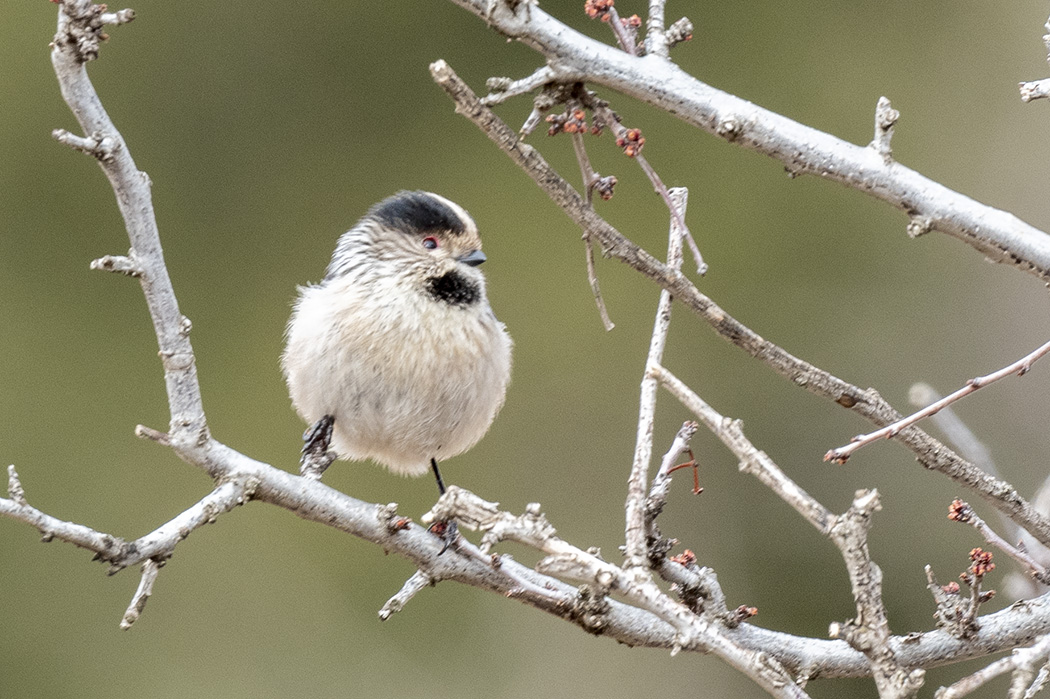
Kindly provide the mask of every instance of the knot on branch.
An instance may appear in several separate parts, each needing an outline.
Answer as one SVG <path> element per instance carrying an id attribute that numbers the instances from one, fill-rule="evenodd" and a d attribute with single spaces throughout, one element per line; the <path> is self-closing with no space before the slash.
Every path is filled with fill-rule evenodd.
<path id="1" fill-rule="evenodd" d="M 654 569 L 658 569 L 668 557 L 669 552 L 679 543 L 678 539 L 663 537 L 658 528 L 652 523 L 650 531 L 646 538 L 647 556 L 650 568 Z"/>
<path id="2" fill-rule="evenodd" d="M 1026 103 L 1037 99 L 1050 98 L 1050 78 L 1033 81 L 1021 82 L 1018 85 L 1021 100 Z"/>
<path id="3" fill-rule="evenodd" d="M 916 215 L 911 218 L 907 227 L 907 235 L 911 238 L 917 238 L 931 231 L 933 227 L 933 223 L 930 217 Z"/>
<path id="4" fill-rule="evenodd" d="M 607 616 L 610 606 L 607 600 L 607 590 L 594 586 L 585 584 L 580 586 L 569 613 L 569 618 L 586 631 L 594 635 L 602 635 L 608 623 Z"/>
<path id="5" fill-rule="evenodd" d="M 143 274 L 143 270 L 130 256 L 120 256 L 106 255 L 102 257 L 94 260 L 90 264 L 90 269 L 117 273 L 134 278 L 140 278 Z"/>
<path id="6" fill-rule="evenodd" d="M 96 5 L 87 0 L 62 0 L 59 28 L 54 38 L 53 46 L 72 55 L 76 62 L 83 64 L 98 57 L 100 43 L 108 39 L 108 35 L 102 29 L 107 24 L 122 24 L 134 19 L 134 11 L 127 9 L 114 13 L 106 13 L 107 8 L 105 4 Z"/>
<path id="7" fill-rule="evenodd" d="M 893 128 L 900 116 L 899 111 L 892 108 L 890 100 L 883 96 L 878 101 L 875 114 L 875 129 L 874 138 L 869 146 L 882 156 L 883 160 L 888 164 L 892 161 L 892 149 L 890 144 L 893 133 Z"/>
<path id="8" fill-rule="evenodd" d="M 496 543 L 506 538 L 511 534 L 519 540 L 523 538 L 529 540 L 541 542 L 555 537 L 556 531 L 543 514 L 539 503 L 529 503 L 526 507 L 526 511 L 522 515 L 514 517 L 506 513 L 497 521 L 492 521 L 482 524 L 480 528 L 486 530 L 481 543 L 481 549 L 486 552 Z"/>
<path id="9" fill-rule="evenodd" d="M 23 487 L 13 464 L 8 466 L 8 497 L 18 505 L 24 507 L 28 505 Z"/>
<path id="10" fill-rule="evenodd" d="M 412 522 L 410 518 L 398 515 L 398 505 L 395 501 L 383 506 L 378 507 L 377 516 L 380 521 L 383 522 L 388 532 L 392 534 L 408 529 Z"/>
<path id="11" fill-rule="evenodd" d="M 693 37 L 694 25 L 687 17 L 683 17 L 670 25 L 666 32 L 666 36 L 669 49 L 683 42 L 690 41 Z"/>
<path id="12" fill-rule="evenodd" d="M 960 578 L 970 589 L 970 595 L 964 595 L 958 582 L 953 581 L 940 586 L 929 565 L 925 569 L 928 581 L 927 587 L 934 599 L 936 606 L 934 617 L 938 627 L 954 637 L 960 639 L 972 638 L 980 628 L 977 619 L 979 606 L 994 597 L 995 590 L 981 591 L 981 582 L 984 575 L 994 569 L 994 565 L 991 561 L 991 554 L 975 548 L 970 555 L 972 563 L 969 569 L 961 574 Z"/>
<path id="13" fill-rule="evenodd" d="M 119 137 L 106 135 L 96 132 L 87 137 L 78 136 L 64 129 L 54 129 L 51 136 L 61 143 L 81 152 L 92 156 L 104 163 L 112 162 L 115 154 L 122 146 Z"/>
<path id="14" fill-rule="evenodd" d="M 734 116 L 729 116 L 720 120 L 716 128 L 716 134 L 730 142 L 735 141 L 743 132 L 743 126 L 739 120 Z"/>

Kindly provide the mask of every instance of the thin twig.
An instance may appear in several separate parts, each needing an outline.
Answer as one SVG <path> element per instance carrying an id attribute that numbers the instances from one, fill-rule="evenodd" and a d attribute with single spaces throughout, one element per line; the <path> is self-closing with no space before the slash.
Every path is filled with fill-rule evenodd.
<path id="1" fill-rule="evenodd" d="M 626 505 L 625 558 L 625 570 L 646 570 L 648 559 L 646 545 L 645 502 L 648 467 L 651 459 L 656 398 L 658 383 L 652 371 L 661 364 L 670 323 L 672 298 L 668 290 L 661 290 L 644 375 L 642 380 L 635 452 L 628 482 L 628 492 Z M 677 188 L 671 193 L 672 207 L 676 214 L 671 220 L 668 246 L 667 263 L 670 268 L 677 271 L 682 263 L 682 245 L 685 231 L 679 223 L 688 203 L 688 189 Z"/>
<path id="2" fill-rule="evenodd" d="M 891 142 L 894 126 L 901 115 L 898 110 L 893 109 L 889 100 L 883 96 L 878 99 L 875 116 L 874 138 L 870 145 L 888 163 L 892 161 L 892 153 Z"/>
<path id="3" fill-rule="evenodd" d="M 142 566 L 142 574 L 139 585 L 119 625 L 122 630 L 128 630 L 140 616 L 149 598 L 152 594 L 153 587 L 159 573 L 160 565 L 154 559 L 147 559 Z"/>
<path id="4" fill-rule="evenodd" d="M 131 542 L 92 529 L 75 523 L 62 521 L 47 515 L 26 503 L 24 492 L 17 489 L 9 500 L 0 499 L 0 513 L 36 527 L 47 540 L 58 538 L 94 552 L 97 559 L 110 564 L 109 574 L 150 559 L 163 560 L 171 556 L 176 546 L 197 529 L 214 521 L 219 516 L 247 502 L 252 496 L 257 483 L 251 478 L 235 478 L 221 484 L 198 502 L 155 530 Z M 13 474 L 14 470 L 10 468 L 8 473 Z"/>
<path id="5" fill-rule="evenodd" d="M 590 238 L 584 237 L 585 249 L 585 257 L 588 281 L 594 297 L 604 329 L 609 332 L 614 329 L 615 325 L 611 320 L 603 297 L 600 288 L 594 261 L 594 255 L 593 244 Z"/>
<path id="6" fill-rule="evenodd" d="M 975 691 L 988 682 L 999 676 L 1013 671 L 1017 666 L 1016 658 L 1012 656 L 1007 656 L 992 663 L 946 687 L 939 688 L 935 694 L 935 699 L 959 699 Z"/>
<path id="7" fill-rule="evenodd" d="M 529 76 L 517 80 L 501 79 L 491 79 L 489 83 L 490 93 L 481 100 L 488 106 L 500 104 L 514 97 L 529 93 L 553 81 L 555 77 L 554 71 L 548 66 L 542 66 Z"/>
<path id="8" fill-rule="evenodd" d="M 682 381 L 664 367 L 658 365 L 649 372 L 674 396 L 738 458 L 741 471 L 755 477 L 791 506 L 822 534 L 827 534 L 834 518 L 832 513 L 785 474 L 767 454 L 757 449 L 744 434 L 741 422 L 723 416 L 704 401 Z"/>
<path id="9" fill-rule="evenodd" d="M 916 412 L 878 430 L 853 438 L 851 444 L 828 451 L 823 460 L 839 463 L 845 463 L 855 451 L 866 445 L 883 438 L 895 437 L 903 429 L 916 423 L 924 418 L 935 414 L 946 406 L 953 403 L 987 385 L 1014 374 L 1022 376 L 1028 372 L 1036 361 L 1050 352 L 1050 341 L 1032 352 L 998 371 L 972 379 L 964 386 L 951 394 Z"/>
<path id="10" fill-rule="evenodd" d="M 645 42 L 647 54 L 655 55 L 668 58 L 670 54 L 668 41 L 665 31 L 665 8 L 666 0 L 649 0 L 647 24 L 647 33 Z"/>
<path id="11" fill-rule="evenodd" d="M 993 476 L 999 477 L 999 471 L 989 449 L 959 417 L 951 407 L 946 407 L 931 417 L 931 420 L 943 434 L 946 439 L 959 454 L 980 467 Z M 909 387 L 908 398 L 909 404 L 915 408 L 921 409 L 944 398 L 928 383 L 918 382 Z"/>
<path id="12" fill-rule="evenodd" d="M 626 30 L 615 8 L 611 6 L 608 9 L 609 17 L 608 22 L 622 50 L 632 57 L 636 55 L 636 47 L 631 36 Z"/>
<path id="13" fill-rule="evenodd" d="M 1044 564 L 1034 558 L 1027 552 L 1011 544 L 996 533 L 984 520 L 980 518 L 969 504 L 956 498 L 952 503 L 950 508 L 949 519 L 962 523 L 967 523 L 974 527 L 988 543 L 998 548 L 1019 563 L 1034 578 L 1045 585 L 1050 585 L 1050 572 Z"/>
<path id="14" fill-rule="evenodd" d="M 684 214 L 676 209 L 671 198 L 669 191 L 658 174 L 640 151 L 635 151 L 632 157 L 638 164 L 651 182 L 655 192 L 660 195 L 672 216 L 681 228 L 692 253 L 697 267 L 698 274 L 702 276 L 707 272 L 708 267 L 685 221 Z M 587 103 L 601 123 L 607 125 L 618 139 L 624 138 L 628 131 L 619 121 L 617 115 L 605 104 L 601 100 L 588 99 Z"/>
<path id="15" fill-rule="evenodd" d="M 1015 649 L 1009 656 L 1002 658 L 959 680 L 949 686 L 939 688 L 935 694 L 935 699 L 958 699 L 972 693 L 996 677 L 1025 668 L 1034 669 L 1035 664 L 1045 661 L 1050 652 L 1050 636 L 1044 636 L 1029 647 Z M 1017 699 L 1027 698 L 1028 681 L 1020 682 L 1020 692 L 1016 695 Z M 1016 697 L 1012 687 L 1010 697 Z"/>
<path id="16" fill-rule="evenodd" d="M 434 584 L 434 580 L 422 570 L 417 570 L 404 584 L 400 591 L 389 599 L 383 606 L 378 613 L 380 620 L 384 621 L 394 614 L 401 611 L 408 602 L 419 592 L 423 589 Z"/>
<path id="17" fill-rule="evenodd" d="M 72 145 L 88 146 L 88 152 L 95 156 L 114 189 L 131 244 L 131 255 L 141 270 L 139 277 L 154 326 L 165 374 L 171 418 L 170 442 L 179 455 L 191 462 L 202 463 L 202 456 L 195 452 L 205 446 L 208 436 L 191 342 L 164 261 L 152 200 L 149 177 L 138 169 L 124 140 L 104 108 L 87 74 L 86 63 L 97 55 L 103 24 L 95 22 L 102 9 L 88 0 L 64 0 L 59 9 L 57 32 L 52 43 L 51 60 L 64 98 L 88 138 L 56 134 L 56 138 Z"/>
<path id="18" fill-rule="evenodd" d="M 607 332 L 612 330 L 615 326 L 610 318 L 601 292 L 594 261 L 594 253 L 592 240 L 584 234 L 586 268 L 588 280 L 604 327 Z M 589 205 L 593 205 L 593 196 L 594 186 L 599 178 L 598 173 L 593 169 L 584 144 L 582 134 L 575 132 L 571 134 L 575 154 L 581 171 L 585 200 Z"/>
<path id="19" fill-rule="evenodd" d="M 661 462 L 660 467 L 652 480 L 645 506 L 647 527 L 651 528 L 653 522 L 665 506 L 671 482 L 671 474 L 680 455 L 689 451 L 689 444 L 699 427 L 698 422 L 688 421 L 683 424 Z"/>

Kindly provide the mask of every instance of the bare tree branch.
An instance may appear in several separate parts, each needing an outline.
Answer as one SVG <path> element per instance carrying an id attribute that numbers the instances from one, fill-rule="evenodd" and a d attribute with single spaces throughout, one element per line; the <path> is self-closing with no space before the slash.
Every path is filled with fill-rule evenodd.
<path id="1" fill-rule="evenodd" d="M 871 660 L 874 679 L 880 695 L 883 699 L 913 697 L 922 686 L 925 670 L 918 668 L 909 670 L 897 657 L 890 643 L 890 635 L 886 612 L 882 599 L 882 574 L 880 569 L 870 558 L 867 541 L 872 515 L 881 508 L 878 491 L 858 491 L 849 510 L 834 521 L 829 534 L 841 551 L 850 579 L 857 610 L 857 617 L 843 624 L 837 622 L 831 625 L 830 637 L 843 639 Z"/>
<path id="2" fill-rule="evenodd" d="M 510 540 L 529 545 L 546 553 L 547 557 L 536 566 L 538 571 L 598 586 L 601 590 L 621 595 L 633 604 L 651 612 L 674 628 L 676 633 L 672 654 L 682 650 L 695 650 L 716 655 L 751 678 L 773 697 L 807 697 L 781 665 L 764 653 L 756 653 L 741 647 L 717 626 L 694 614 L 684 606 L 672 600 L 646 575 L 638 575 L 641 569 L 627 565 L 623 568 L 611 564 L 560 539 L 536 504 L 530 505 L 522 516 L 515 516 L 499 511 L 496 503 L 487 502 L 466 490 L 450 485 L 448 490 L 431 511 L 424 516 L 423 521 L 447 521 L 454 519 L 466 527 L 485 531 L 480 552 L 487 553 L 490 547 L 501 541 Z"/>
<path id="3" fill-rule="evenodd" d="M 517 135 L 492 112 L 478 98 L 443 60 L 430 65 L 432 76 L 456 103 L 456 111 L 472 121 L 540 186 L 565 213 L 589 235 L 601 243 L 606 255 L 620 260 L 658 284 L 710 325 L 720 336 L 766 364 L 777 373 L 809 391 L 854 411 L 879 426 L 890 424 L 902 416 L 875 391 L 860 389 L 792 355 L 736 320 L 700 291 L 683 275 L 672 270 L 624 236 L 595 212 L 534 148 L 518 139 Z M 1050 544 L 1050 519 L 1034 509 L 1009 483 L 989 476 L 913 425 L 895 436 L 926 468 L 940 472 L 962 485 L 973 490 L 1042 542 Z"/>
<path id="4" fill-rule="evenodd" d="M 626 506 L 626 553 L 625 569 L 646 569 L 648 556 L 646 544 L 645 503 L 648 470 L 652 454 L 656 398 L 658 384 L 652 370 L 661 363 L 671 320 L 672 297 L 665 288 L 660 294 L 645 370 L 641 385 L 638 426 L 634 456 L 628 482 L 628 492 Z M 670 227 L 667 261 L 669 268 L 678 271 L 682 263 L 682 251 L 683 239 L 687 232 L 678 222 L 684 215 L 688 199 L 688 190 L 676 188 L 671 194 L 673 205 L 677 210 Z"/>
<path id="5" fill-rule="evenodd" d="M 1039 80 L 1019 83 L 1019 88 L 1021 99 L 1024 102 L 1050 97 L 1050 78 L 1046 78 Z M 1042 37 L 1048 51 L 1047 61 L 1050 62 L 1050 18 L 1045 25 L 1048 33 Z"/>
<path id="6" fill-rule="evenodd" d="M 904 418 L 871 433 L 856 436 L 849 445 L 829 450 L 824 457 L 825 461 L 832 461 L 844 464 L 856 450 L 877 440 L 895 436 L 903 429 L 935 414 L 947 406 L 984 387 L 1011 375 L 1023 376 L 1029 371 L 1034 363 L 1050 352 L 1049 341 L 1027 355 L 1003 368 L 989 374 L 971 379 L 961 388 L 951 394 Z"/>
<path id="7" fill-rule="evenodd" d="M 649 0 L 649 7 L 647 25 L 647 31 L 645 43 L 647 54 L 652 54 L 667 58 L 669 54 L 669 44 L 665 29 L 665 8 L 666 0 Z"/>
<path id="8" fill-rule="evenodd" d="M 168 433 L 139 426 L 137 434 L 167 447 L 215 480 L 214 490 L 168 522 L 132 542 L 45 514 L 30 505 L 14 466 L 8 468 L 8 498 L 0 498 L 0 514 L 35 526 L 46 540 L 57 538 L 94 551 L 114 571 L 142 563 L 141 580 L 120 624 L 128 629 L 142 613 L 162 568 L 188 534 L 248 501 L 265 502 L 374 543 L 411 561 L 418 569 L 378 613 L 386 620 L 423 589 L 444 580 L 457 581 L 510 597 L 625 644 L 717 655 L 775 697 L 805 697 L 804 682 L 812 678 L 873 676 L 883 697 L 910 697 L 920 688 L 924 668 L 1016 647 L 1050 632 L 1050 597 L 1045 596 L 982 618 L 962 639 L 945 630 L 891 637 L 882 596 L 881 572 L 867 550 L 867 532 L 879 502 L 876 491 L 859 491 L 848 512 L 838 517 L 805 492 L 744 436 L 740 423 L 723 417 L 661 365 L 673 299 L 678 299 L 724 338 L 788 379 L 887 428 L 926 465 L 973 489 L 1044 543 L 1050 543 L 1050 523 L 1005 483 L 976 468 L 918 429 L 896 422 L 901 416 L 872 390 L 863 391 L 782 350 L 728 315 L 681 274 L 685 191 L 667 190 L 672 220 L 667 264 L 649 255 L 594 213 L 590 195 L 596 177 L 582 157 L 583 198 L 484 106 L 442 61 L 430 67 L 435 79 L 454 99 L 458 108 L 498 143 L 583 228 L 592 283 L 601 309 L 590 251 L 594 242 L 662 287 L 642 389 L 638 437 L 627 498 L 626 561 L 621 567 L 559 538 L 537 503 L 515 516 L 463 489 L 451 487 L 425 519 L 452 519 L 484 532 L 480 547 L 464 539 L 443 553 L 444 542 L 397 512 L 397 506 L 366 503 L 333 490 L 315 478 L 297 476 L 252 459 L 213 439 L 207 427 L 189 334 L 191 325 L 180 311 L 164 262 L 147 176 L 136 165 L 88 79 L 85 65 L 97 56 L 103 27 L 132 21 L 131 10 L 109 11 L 86 0 L 61 0 L 52 60 L 64 98 L 79 121 L 83 136 L 56 130 L 55 139 L 96 159 L 113 186 L 132 246 L 127 256 L 100 257 L 91 266 L 139 279 L 157 336 L 171 414 Z M 588 40 L 553 20 L 529 0 L 453 0 L 541 52 L 549 63 L 525 80 L 493 82 L 489 104 L 547 86 L 588 82 L 608 86 L 679 114 L 687 122 L 783 161 L 791 174 L 816 174 L 868 192 L 907 212 L 914 233 L 937 229 L 962 239 L 980 251 L 1044 278 L 1050 278 L 1050 246 L 1044 234 L 1005 213 L 980 205 L 893 162 L 890 141 L 898 115 L 884 98 L 877 107 L 874 139 L 868 148 L 848 144 L 711 88 L 682 73 L 666 59 L 669 48 L 691 32 L 681 20 L 665 30 L 663 0 L 650 0 L 646 56 L 635 56 L 638 21 L 621 24 L 614 10 L 607 11 L 623 51 Z M 857 618 L 834 628 L 835 640 L 801 638 L 740 623 L 755 610 L 729 611 L 713 571 L 696 566 L 695 558 L 655 556 L 649 548 L 657 512 L 664 507 L 669 472 L 697 426 L 688 422 L 676 438 L 651 485 L 647 476 L 652 456 L 653 415 L 658 385 L 663 385 L 738 457 L 741 470 L 756 476 L 839 546 L 851 578 Z M 1043 641 L 1011 666 L 1020 697 L 1033 693 L 1045 682 Z M 520 542 L 547 554 L 535 570 L 493 550 L 504 539 Z M 658 192 L 663 187 L 652 168 L 643 163 Z M 530 121 L 546 108 L 536 101 Z M 1031 567 L 1022 550 L 1014 557 Z"/>
<path id="9" fill-rule="evenodd" d="M 885 97 L 880 97 L 876 107 L 875 120 L 875 133 L 874 138 L 870 146 L 883 157 L 884 161 L 888 163 L 892 162 L 892 149 L 890 143 L 895 125 L 900 116 L 899 112 L 891 107 L 890 101 Z"/>
<path id="10" fill-rule="evenodd" d="M 852 144 L 709 86 L 659 56 L 636 57 L 582 35 L 534 6 L 529 13 L 511 11 L 503 2 L 491 3 L 487 0 L 451 0 L 490 23 L 494 29 L 533 48 L 543 56 L 557 83 L 585 82 L 605 86 L 658 107 L 707 132 L 779 160 L 792 175 L 813 174 L 870 194 L 905 212 L 913 222 L 912 233 L 937 230 L 964 241 L 990 259 L 1013 265 L 1044 280 L 1050 280 L 1050 237 L 1009 213 L 983 205 L 896 162 L 888 163 L 872 149 Z"/>
<path id="11" fill-rule="evenodd" d="M 143 563 L 140 583 L 127 610 L 120 624 L 121 630 L 128 630 L 140 616 L 149 598 L 152 594 L 153 587 L 159 574 L 160 564 L 151 558 Z"/>
<path id="12" fill-rule="evenodd" d="M 716 411 L 687 386 L 664 367 L 658 366 L 650 370 L 654 377 L 707 427 L 739 460 L 741 471 L 755 477 L 791 506 L 821 533 L 827 535 L 834 520 L 835 515 L 784 474 L 768 455 L 756 448 L 745 436 L 740 421 L 727 418 Z"/>

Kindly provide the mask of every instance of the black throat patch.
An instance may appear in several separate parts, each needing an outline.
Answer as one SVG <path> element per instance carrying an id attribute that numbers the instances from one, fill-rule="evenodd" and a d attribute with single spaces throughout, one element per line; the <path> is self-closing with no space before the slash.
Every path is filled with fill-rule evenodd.
<path id="1" fill-rule="evenodd" d="M 481 290 L 479 285 L 455 270 L 440 276 L 427 278 L 426 291 L 434 299 L 455 306 L 468 306 L 473 305 L 481 299 Z"/>

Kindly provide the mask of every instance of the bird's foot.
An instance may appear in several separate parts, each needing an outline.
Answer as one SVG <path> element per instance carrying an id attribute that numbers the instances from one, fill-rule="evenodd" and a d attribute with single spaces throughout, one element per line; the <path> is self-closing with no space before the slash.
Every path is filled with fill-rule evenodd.
<path id="1" fill-rule="evenodd" d="M 300 461 L 300 475 L 315 480 L 320 480 L 321 476 L 336 458 L 334 452 L 329 451 L 334 425 L 334 417 L 330 415 L 325 415 L 304 432 L 303 438 L 304 444 Z"/>
<path id="2" fill-rule="evenodd" d="M 445 521 L 435 521 L 427 530 L 442 539 L 443 545 L 441 550 L 438 555 L 442 554 L 452 546 L 458 536 L 458 526 L 454 520 Z"/>

